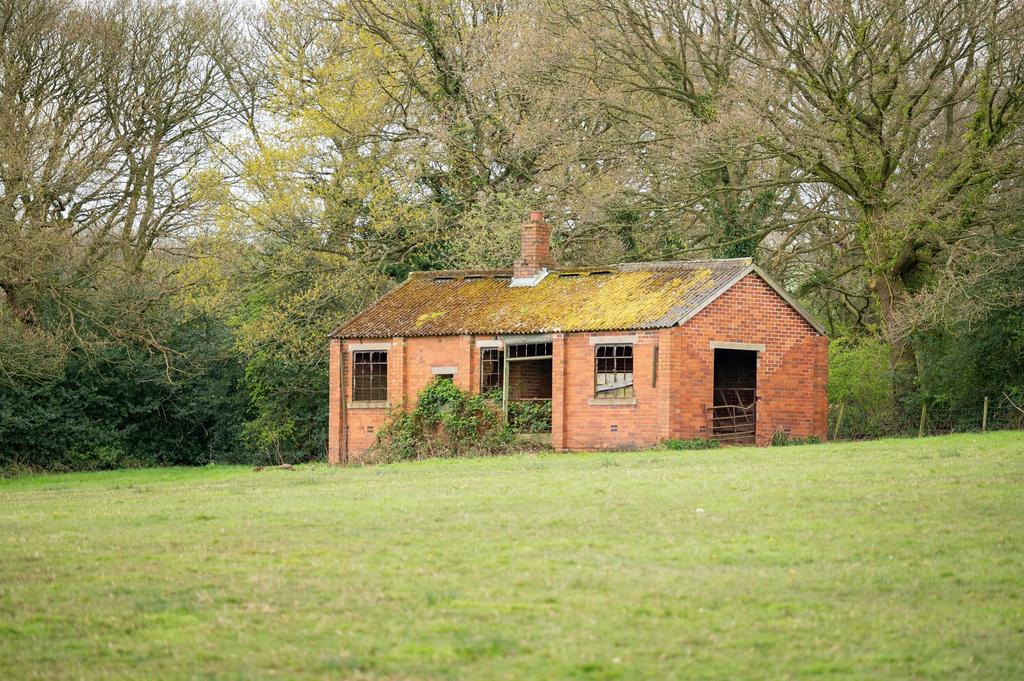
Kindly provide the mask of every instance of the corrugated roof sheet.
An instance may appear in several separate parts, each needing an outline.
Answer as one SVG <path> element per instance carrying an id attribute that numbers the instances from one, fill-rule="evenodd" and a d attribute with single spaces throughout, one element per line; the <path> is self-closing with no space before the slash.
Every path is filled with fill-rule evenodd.
<path id="1" fill-rule="evenodd" d="M 750 259 L 732 259 L 621 264 L 603 268 L 561 269 L 549 273 L 539 284 L 531 287 L 511 287 L 511 270 L 439 271 L 414 273 L 404 282 L 336 330 L 331 336 L 350 338 L 364 338 L 597 331 L 660 328 L 675 325 L 697 311 L 751 269 Z"/>

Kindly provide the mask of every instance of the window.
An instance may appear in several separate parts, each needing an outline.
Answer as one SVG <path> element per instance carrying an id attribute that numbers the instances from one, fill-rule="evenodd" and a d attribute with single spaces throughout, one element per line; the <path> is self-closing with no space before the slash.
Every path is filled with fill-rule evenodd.
<path id="1" fill-rule="evenodd" d="M 359 402 L 366 401 L 387 401 L 387 351 L 354 351 L 353 356 L 353 401 Z"/>
<path id="2" fill-rule="evenodd" d="M 633 378 L 633 345 L 596 345 L 595 350 L 595 398 L 630 398 L 634 397 Z"/>
<path id="3" fill-rule="evenodd" d="M 538 342 L 536 343 L 522 343 L 508 346 L 509 359 L 535 358 L 546 358 L 552 356 L 552 342 Z"/>
<path id="4" fill-rule="evenodd" d="M 480 363 L 480 390 L 481 394 L 485 394 L 494 390 L 503 390 L 503 376 L 504 354 L 502 350 L 498 348 L 481 348 Z"/>

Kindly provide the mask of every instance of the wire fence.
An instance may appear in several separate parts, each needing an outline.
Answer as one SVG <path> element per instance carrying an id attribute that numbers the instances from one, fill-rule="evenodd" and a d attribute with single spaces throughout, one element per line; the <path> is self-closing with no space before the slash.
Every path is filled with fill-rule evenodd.
<path id="1" fill-rule="evenodd" d="M 923 401 L 905 408 L 879 411 L 856 405 L 841 402 L 829 406 L 829 438 L 833 440 L 854 440 L 896 436 L 928 436 L 967 432 L 979 432 L 1024 429 L 1024 405 L 1003 394 L 997 398 L 980 397 L 975 404 L 946 405 Z"/>

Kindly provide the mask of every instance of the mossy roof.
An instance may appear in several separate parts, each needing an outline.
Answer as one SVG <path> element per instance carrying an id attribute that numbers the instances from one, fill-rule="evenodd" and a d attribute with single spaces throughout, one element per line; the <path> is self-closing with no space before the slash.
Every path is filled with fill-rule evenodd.
<path id="1" fill-rule="evenodd" d="M 533 286 L 512 287 L 511 270 L 475 270 L 418 272 L 337 329 L 331 336 L 349 338 L 440 336 L 470 334 L 518 334 L 663 328 L 683 322 L 753 269 L 750 259 L 733 259 L 622 264 L 596 268 L 557 269 Z"/>

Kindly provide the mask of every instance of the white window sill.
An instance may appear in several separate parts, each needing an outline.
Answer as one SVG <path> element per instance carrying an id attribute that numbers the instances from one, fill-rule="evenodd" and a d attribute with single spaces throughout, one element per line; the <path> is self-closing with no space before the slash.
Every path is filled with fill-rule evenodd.
<path id="1" fill-rule="evenodd" d="M 589 401 L 589 405 L 594 406 L 635 406 L 637 402 L 636 398 L 591 398 Z"/>
<path id="2" fill-rule="evenodd" d="M 389 401 L 359 401 L 355 402 L 349 402 L 347 406 L 350 409 L 385 409 L 390 408 L 391 405 Z"/>

